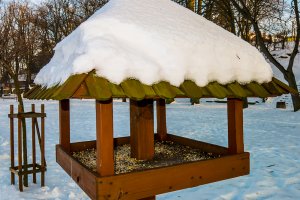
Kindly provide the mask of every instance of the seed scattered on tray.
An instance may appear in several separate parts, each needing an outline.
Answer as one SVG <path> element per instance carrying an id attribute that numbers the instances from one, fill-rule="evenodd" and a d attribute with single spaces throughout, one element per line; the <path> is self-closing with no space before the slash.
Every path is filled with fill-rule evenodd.
<path id="1" fill-rule="evenodd" d="M 130 156 L 131 152 L 130 147 L 128 144 L 117 147 L 114 152 L 115 166 L 115 174 L 119 174 L 126 173 L 148 169 L 173 165 L 187 162 L 191 162 L 216 158 L 221 156 L 210 153 L 204 152 L 199 149 L 195 149 L 188 146 L 181 145 L 173 142 L 167 141 L 162 142 L 155 142 L 155 152 L 154 159 L 150 161 L 144 161 L 135 159 Z M 78 152 L 74 152 L 73 155 L 76 159 L 90 169 L 96 172 L 96 149 L 89 149 L 84 151 Z"/>

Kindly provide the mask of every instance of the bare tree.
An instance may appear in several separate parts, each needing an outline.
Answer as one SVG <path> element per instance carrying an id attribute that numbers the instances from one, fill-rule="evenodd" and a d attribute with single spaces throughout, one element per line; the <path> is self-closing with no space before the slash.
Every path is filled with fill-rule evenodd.
<path id="1" fill-rule="evenodd" d="M 255 9 L 253 14 L 253 12 L 245 2 L 244 0 L 226 0 L 232 3 L 239 13 L 243 15 L 243 17 L 250 21 L 256 34 L 258 44 L 261 50 L 264 54 L 276 68 L 278 68 L 282 74 L 283 74 L 286 81 L 288 82 L 289 86 L 293 88 L 298 91 L 296 79 L 293 70 L 295 58 L 298 52 L 299 46 L 300 30 L 299 9 L 298 4 L 298 0 L 294 0 L 292 1 L 293 5 L 293 9 L 295 14 L 296 24 L 297 29 L 296 38 L 293 51 L 292 51 L 289 62 L 289 63 L 286 69 L 271 53 L 267 47 L 264 41 L 262 32 L 260 26 L 260 18 L 258 18 L 255 14 L 255 13 L 259 13 Z M 293 104 L 294 108 L 294 112 L 300 110 L 300 96 L 298 95 L 292 95 Z"/>
<path id="2" fill-rule="evenodd" d="M 35 49 L 32 39 L 32 33 L 34 36 L 34 27 L 31 23 L 32 19 L 32 11 L 27 3 L 22 3 L 15 1 L 17 2 L 10 2 L 7 6 L 1 5 L 2 9 L 3 9 L 0 15 L 0 34 L 4 39 L 0 39 L 0 64 L 3 69 L 8 73 L 9 77 L 13 80 L 18 101 L 18 103 L 21 109 L 20 112 L 24 112 L 24 105 L 22 95 L 22 91 L 19 79 L 20 71 L 22 70 L 26 70 L 26 66 L 28 66 L 32 59 L 32 54 L 34 47 Z M 26 122 L 24 118 L 22 122 L 23 144 L 23 153 L 24 171 L 27 172 L 27 153 L 26 130 Z M 28 175 L 24 175 L 24 185 L 28 187 Z"/>

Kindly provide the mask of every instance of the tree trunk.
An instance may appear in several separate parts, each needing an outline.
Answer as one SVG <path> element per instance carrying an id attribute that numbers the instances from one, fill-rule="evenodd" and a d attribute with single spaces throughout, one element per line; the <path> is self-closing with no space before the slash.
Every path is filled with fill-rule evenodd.
<path id="1" fill-rule="evenodd" d="M 293 71 L 292 71 L 285 73 L 285 78 L 288 83 L 290 87 L 298 91 L 298 89 L 296 79 L 294 74 Z M 295 112 L 299 110 L 300 110 L 300 96 L 298 95 L 292 95 L 292 98 L 294 110 Z"/>
<path id="2" fill-rule="evenodd" d="M 26 121 L 24 117 L 22 120 L 22 130 L 23 136 L 22 134 L 23 148 L 23 165 L 25 166 L 24 169 L 25 174 L 24 175 L 24 186 L 27 187 L 28 187 L 28 176 L 26 173 L 28 171 L 27 164 L 28 166 L 27 155 L 27 140 L 26 125 Z M 15 89 L 19 106 L 20 106 L 20 112 L 24 112 L 24 105 L 22 96 L 20 88 L 20 84 L 18 79 L 18 75 L 15 75 L 13 78 L 15 86 Z"/>

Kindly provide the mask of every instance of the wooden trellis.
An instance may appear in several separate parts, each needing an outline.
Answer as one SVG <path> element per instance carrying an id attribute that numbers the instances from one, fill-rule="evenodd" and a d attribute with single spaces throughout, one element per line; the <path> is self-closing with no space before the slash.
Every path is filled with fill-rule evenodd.
<path id="1" fill-rule="evenodd" d="M 15 185 L 15 175 L 19 176 L 19 190 L 23 192 L 23 182 L 22 178 L 31 174 L 33 175 L 33 183 L 36 183 L 36 174 L 41 172 L 41 186 L 43 187 L 45 184 L 45 173 L 46 169 L 45 150 L 45 119 L 46 115 L 45 113 L 44 104 L 41 105 L 41 112 L 39 113 L 35 112 L 35 106 L 33 103 L 31 107 L 31 112 L 21 112 L 20 105 L 18 108 L 18 113 L 14 113 L 14 107 L 12 104 L 10 107 L 10 113 L 8 116 L 10 119 L 10 137 L 11 165 L 10 169 L 11 173 L 11 184 Z M 23 160 L 22 157 L 24 153 L 23 144 L 23 133 L 22 122 L 27 119 L 31 119 L 32 133 L 31 131 L 32 143 L 32 163 L 30 164 Z M 17 139 L 18 147 L 17 145 L 18 157 L 18 163 L 19 164 L 15 165 L 15 152 L 14 143 L 15 139 L 14 128 L 14 119 L 18 119 L 17 135 Z M 40 156 L 41 162 L 37 164 L 36 156 L 36 135 L 37 139 L 39 145 L 41 157 Z M 39 128 L 38 118 L 40 118 L 40 122 L 41 126 Z M 25 154 L 26 158 L 28 156 Z"/>

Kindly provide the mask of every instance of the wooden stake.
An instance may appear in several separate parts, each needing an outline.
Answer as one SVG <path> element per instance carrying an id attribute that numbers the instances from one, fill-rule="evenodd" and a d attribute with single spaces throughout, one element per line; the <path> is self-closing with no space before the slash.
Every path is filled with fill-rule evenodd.
<path id="1" fill-rule="evenodd" d="M 158 139 L 162 141 L 166 140 L 167 136 L 166 116 L 166 103 L 164 99 L 158 99 L 156 103 L 157 117 L 157 131 Z"/>
<path id="2" fill-rule="evenodd" d="M 131 153 L 131 157 L 135 158 L 139 160 L 152 160 L 154 156 L 154 129 L 153 104 L 153 100 L 146 100 L 138 101 L 130 100 L 130 133 Z"/>
<path id="3" fill-rule="evenodd" d="M 22 122 L 20 118 L 18 118 L 18 170 L 20 174 L 19 177 L 19 189 L 22 193 L 23 189 L 22 172 L 23 171 L 22 168 L 22 163 L 23 165 L 22 158 Z M 20 106 L 18 110 L 20 111 Z"/>
<path id="4" fill-rule="evenodd" d="M 14 154 L 14 120 L 11 116 L 10 121 L 10 145 L 11 161 L 11 168 L 14 168 L 15 167 Z M 11 172 L 11 184 L 14 185 L 15 183 L 15 174 Z M 14 110 L 14 106 L 12 105 L 10 105 L 10 114 L 13 114 Z"/>
<path id="5" fill-rule="evenodd" d="M 33 183 L 36 183 L 36 171 L 35 173 L 36 167 L 36 147 L 35 132 L 35 124 L 36 118 L 32 118 L 32 156 L 33 172 Z M 32 112 L 35 113 L 35 105 L 33 104 L 32 103 L 31 108 Z"/>
<path id="6" fill-rule="evenodd" d="M 37 119 L 35 117 L 34 122 L 35 120 L 35 125 L 37 136 L 38 141 L 40 150 L 42 153 L 41 144 L 41 136 L 38 123 Z M 44 159 L 45 166 L 47 166 L 46 160 Z"/>
<path id="7" fill-rule="evenodd" d="M 114 175 L 114 154 L 113 131 L 113 104 L 112 100 L 106 101 L 107 102 L 97 101 L 96 99 L 96 134 L 97 142 L 96 140 L 97 158 L 97 172 L 98 172 L 100 176 L 107 176 Z"/>
<path id="8" fill-rule="evenodd" d="M 21 131 L 22 135 L 22 139 L 23 147 L 22 145 L 23 151 L 22 149 L 23 157 L 23 166 L 22 170 L 24 171 L 23 180 L 23 185 L 26 187 L 28 187 L 28 168 L 27 151 L 27 135 L 26 124 L 26 120 L 25 118 L 21 118 L 21 124 L 22 128 Z M 25 111 L 23 106 L 19 105 L 18 106 L 18 113 L 24 113 Z"/>
<path id="9" fill-rule="evenodd" d="M 228 108 L 228 143 L 229 153 L 232 154 L 237 154 L 242 153 L 244 152 L 243 133 L 243 101 L 240 99 L 230 99 L 229 97 L 227 106 Z"/>
<path id="10" fill-rule="evenodd" d="M 41 117 L 41 170 L 42 168 L 41 173 L 41 186 L 44 187 L 45 185 L 45 118 L 43 117 Z M 44 104 L 41 104 L 41 113 L 44 114 L 45 112 Z"/>
<path id="11" fill-rule="evenodd" d="M 60 136 L 60 143 L 66 152 L 70 152 L 70 103 L 69 99 L 64 99 L 66 100 L 61 100 L 59 103 L 59 118 Z"/>

